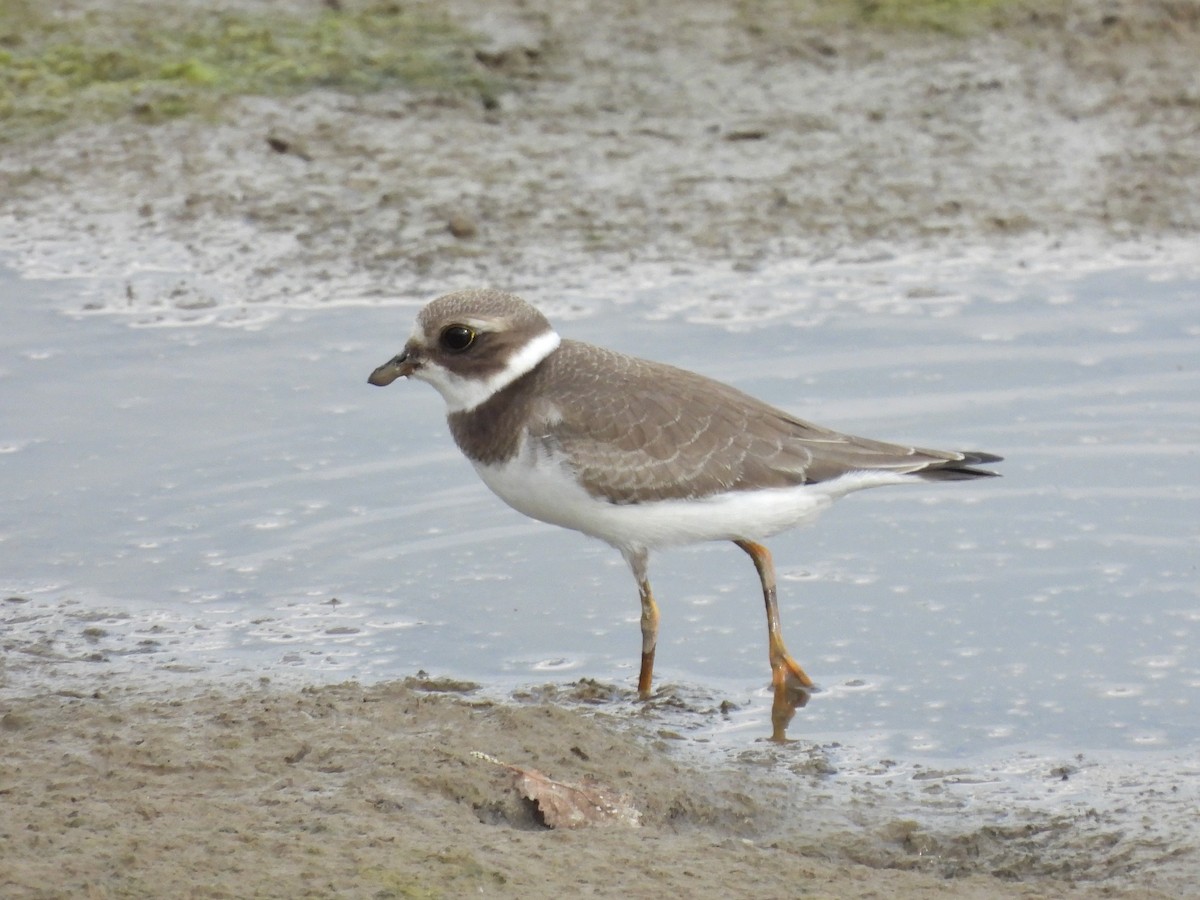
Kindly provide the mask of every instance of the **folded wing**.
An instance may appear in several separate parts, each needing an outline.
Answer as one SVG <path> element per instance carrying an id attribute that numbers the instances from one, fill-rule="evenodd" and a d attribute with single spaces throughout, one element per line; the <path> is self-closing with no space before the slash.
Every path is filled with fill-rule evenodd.
<path id="1" fill-rule="evenodd" d="M 617 504 L 706 497 L 731 491 L 813 484 L 859 473 L 887 473 L 931 481 L 972 479 L 996 474 L 975 466 L 1001 460 L 993 454 L 913 448 L 842 434 L 796 418 L 731 387 L 691 372 L 564 340 L 541 386 L 553 385 L 551 398 L 534 433 L 547 451 L 565 454 L 589 492 Z M 594 380 L 603 371 L 607 390 L 597 392 Z M 595 360 L 584 357 L 604 356 L 602 366 Z"/>

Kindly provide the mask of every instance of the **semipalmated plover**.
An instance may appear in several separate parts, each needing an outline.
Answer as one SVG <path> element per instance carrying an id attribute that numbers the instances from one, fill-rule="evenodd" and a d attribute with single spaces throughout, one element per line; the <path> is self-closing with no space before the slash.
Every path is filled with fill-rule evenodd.
<path id="1" fill-rule="evenodd" d="M 715 540 L 731 540 L 751 556 L 761 581 L 766 607 L 774 700 L 772 709 L 773 739 L 781 742 L 796 708 L 806 702 L 814 683 L 787 651 L 780 631 L 774 566 L 763 539 L 808 520 L 846 493 L 880 485 L 972 479 L 996 474 L 975 466 L 1002 459 L 990 453 L 942 451 L 907 447 L 851 436 L 813 425 L 724 384 L 685 370 L 560 337 L 541 313 L 519 297 L 491 290 L 468 290 L 440 297 L 423 308 L 403 351 L 370 374 L 369 383 L 382 387 L 405 375 L 431 383 L 444 397 L 451 434 L 487 486 L 513 508 L 531 517 L 600 538 L 620 551 L 631 568 L 640 591 L 642 652 L 638 689 L 643 698 L 650 696 L 659 614 L 646 573 L 650 549 Z"/>

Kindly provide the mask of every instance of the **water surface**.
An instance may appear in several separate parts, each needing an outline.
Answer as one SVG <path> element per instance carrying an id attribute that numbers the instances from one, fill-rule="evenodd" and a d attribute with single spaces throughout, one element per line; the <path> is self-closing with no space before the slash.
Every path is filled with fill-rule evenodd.
<path id="1" fill-rule="evenodd" d="M 780 266 L 755 273 L 698 270 L 636 273 L 550 297 L 527 292 L 569 336 L 697 369 L 824 425 L 883 439 L 1004 454 L 1003 480 L 868 491 L 843 500 L 813 526 L 773 538 L 785 634 L 793 653 L 824 689 L 795 719 L 794 736 L 857 741 L 899 754 L 962 757 L 1035 742 L 1072 750 L 1185 749 L 1200 741 L 1200 479 L 1200 281 L 1194 265 L 1158 260 L 1027 266 L 963 260 L 936 267 L 889 260 Z M 160 680 L 196 673 L 377 681 L 423 670 L 504 686 L 592 677 L 633 685 L 640 643 L 636 589 L 617 552 L 591 539 L 524 519 L 490 495 L 451 444 L 437 393 L 419 382 L 369 388 L 365 376 L 403 345 L 418 299 L 382 306 L 309 303 L 263 311 L 235 326 L 218 316 L 165 316 L 132 303 L 128 315 L 82 315 L 87 293 L 114 288 L 85 281 L 26 281 L 0 273 L 0 472 L 5 496 L 0 532 L 0 614 L 9 660 L 4 691 L 21 691 L 42 674 L 12 661 L 49 655 L 84 679 L 102 671 Z M 758 735 L 769 710 L 764 616 L 751 562 L 732 545 L 707 545 L 658 553 L 650 571 L 663 614 L 657 680 L 704 687 L 746 711 L 729 726 Z"/>

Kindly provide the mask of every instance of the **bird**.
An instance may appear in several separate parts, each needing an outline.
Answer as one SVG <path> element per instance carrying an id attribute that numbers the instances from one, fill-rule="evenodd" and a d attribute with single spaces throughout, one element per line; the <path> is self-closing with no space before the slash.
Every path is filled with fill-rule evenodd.
<path id="1" fill-rule="evenodd" d="M 814 682 L 788 651 L 781 631 L 775 570 L 765 539 L 814 518 L 841 496 L 870 487 L 910 483 L 973 480 L 998 474 L 977 466 L 1002 461 L 996 454 L 922 449 L 853 436 L 812 424 L 724 383 L 684 369 L 561 337 L 541 311 L 520 297 L 494 289 L 472 289 L 442 295 L 422 307 L 402 351 L 372 371 L 368 383 L 383 387 L 404 376 L 431 384 L 444 398 L 450 435 L 488 488 L 514 509 L 537 520 L 572 529 L 608 543 L 622 554 L 638 586 L 642 643 L 637 695 L 650 699 L 660 614 L 647 573 L 650 551 L 708 541 L 731 541 L 750 556 L 760 580 L 766 612 L 772 690 L 772 740 L 786 743 L 788 724 L 816 689 Z"/>

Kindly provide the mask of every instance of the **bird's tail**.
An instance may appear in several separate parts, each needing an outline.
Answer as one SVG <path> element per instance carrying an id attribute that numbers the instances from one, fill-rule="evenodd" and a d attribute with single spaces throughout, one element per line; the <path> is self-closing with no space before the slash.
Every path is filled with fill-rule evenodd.
<path id="1" fill-rule="evenodd" d="M 964 451 L 953 454 L 953 458 L 932 462 L 925 467 L 912 473 L 924 481 L 946 481 L 967 480 L 984 477 L 998 477 L 999 473 L 987 469 L 975 468 L 981 464 L 988 464 L 1002 461 L 1004 457 L 980 451 Z"/>

